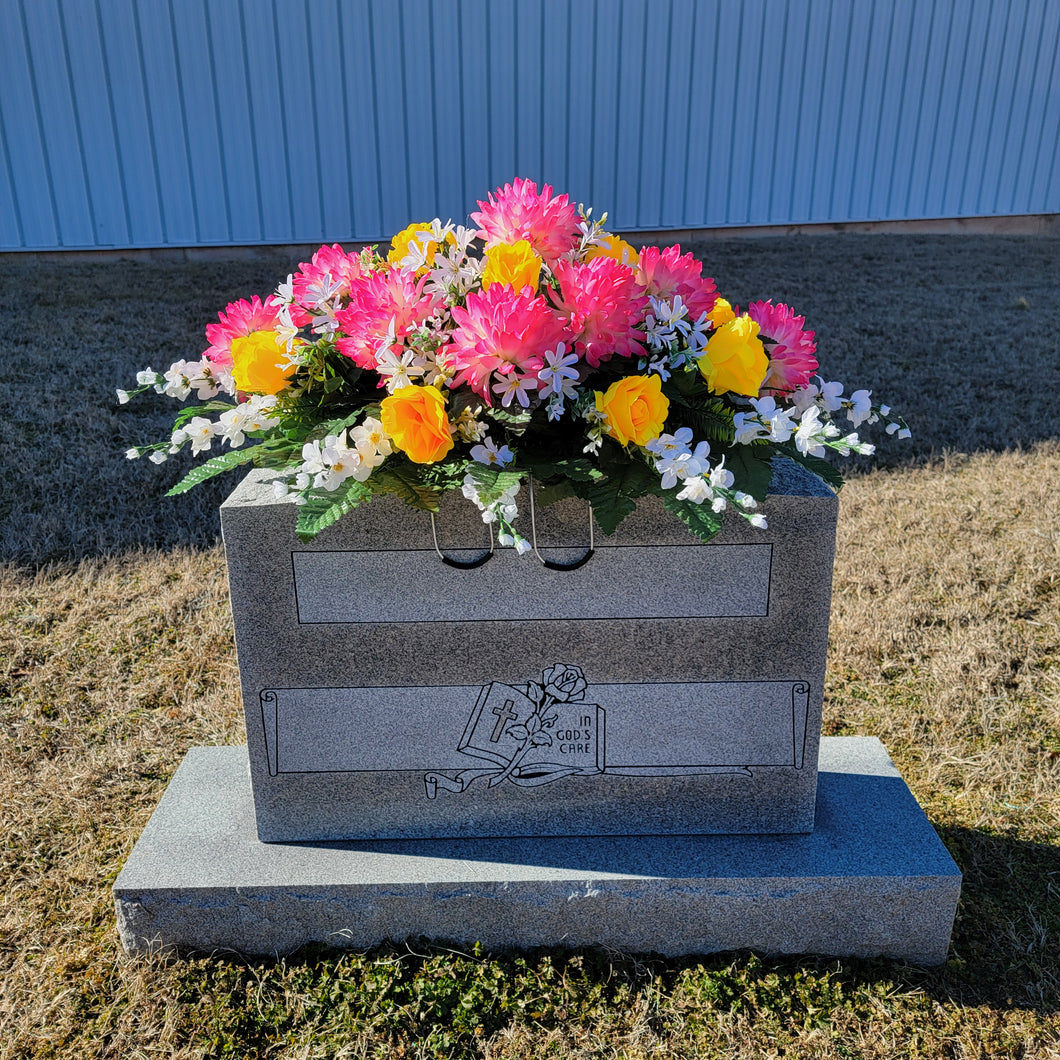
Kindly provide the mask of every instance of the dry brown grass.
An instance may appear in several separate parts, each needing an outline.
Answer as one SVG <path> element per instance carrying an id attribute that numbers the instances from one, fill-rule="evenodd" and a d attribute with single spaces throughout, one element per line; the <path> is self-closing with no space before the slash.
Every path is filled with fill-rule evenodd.
<path id="1" fill-rule="evenodd" d="M 580 1021 L 515 1019 L 480 1041 L 482 1055 L 627 1056 L 1052 1056 L 1060 1046 L 1060 614 L 1060 445 L 1047 442 L 1028 451 L 946 458 L 931 465 L 856 476 L 842 494 L 826 730 L 877 734 L 884 740 L 967 875 L 951 963 L 940 972 L 905 971 L 894 965 L 735 964 L 728 980 L 723 966 L 674 961 L 629 992 L 625 1002 Z M 109 888 L 182 753 L 191 744 L 239 741 L 241 724 L 222 553 L 214 550 L 147 553 L 0 574 L 3 744 L 0 753 L 4 894 L 0 932 L 0 1056 L 225 1056 L 223 1029 L 280 1009 L 292 1026 L 269 1044 L 283 1056 L 387 1055 L 370 1026 L 342 1039 L 317 988 L 300 982 L 300 962 L 236 964 L 125 959 L 117 946 Z M 787 1013 L 776 999 L 796 992 L 800 974 L 824 1017 Z M 706 993 L 702 976 L 719 970 L 737 1002 Z"/>
<path id="2" fill-rule="evenodd" d="M 736 300 L 772 294 L 808 312 L 837 377 L 872 386 L 909 417 L 916 431 L 909 464 L 854 476 L 842 494 L 826 706 L 826 732 L 879 734 L 965 874 L 950 963 L 930 972 L 883 961 L 762 960 L 746 955 L 662 962 L 593 954 L 469 957 L 386 948 L 369 955 L 302 954 L 277 962 L 217 958 L 128 960 L 118 948 L 110 886 L 188 746 L 243 740 L 222 553 L 216 544 L 215 495 L 163 503 L 159 493 L 181 469 L 127 464 L 117 454 L 155 435 L 171 408 L 117 416 L 111 388 L 128 384 L 137 368 L 196 352 L 203 321 L 229 297 L 261 293 L 284 271 L 275 264 L 3 266 L 1 421 L 0 564 L 0 617 L 0 1058 L 324 1056 L 653 1057 L 1060 1058 L 1060 457 L 1053 406 L 1060 387 L 1058 240 L 847 237 L 718 243 L 702 249 Z M 54 366 L 77 366 L 77 388 Z"/>

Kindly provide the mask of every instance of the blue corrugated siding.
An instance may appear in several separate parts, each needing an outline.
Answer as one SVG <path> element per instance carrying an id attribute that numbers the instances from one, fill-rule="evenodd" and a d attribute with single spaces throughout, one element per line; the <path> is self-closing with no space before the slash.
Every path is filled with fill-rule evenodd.
<path id="1" fill-rule="evenodd" d="M 464 219 L 478 197 L 516 175 L 530 176 L 610 214 L 612 227 L 624 230 L 785 224 L 1060 212 L 1060 0 L 273 0 L 0 0 L 0 249 L 176 246 L 378 240 L 418 218 Z"/>

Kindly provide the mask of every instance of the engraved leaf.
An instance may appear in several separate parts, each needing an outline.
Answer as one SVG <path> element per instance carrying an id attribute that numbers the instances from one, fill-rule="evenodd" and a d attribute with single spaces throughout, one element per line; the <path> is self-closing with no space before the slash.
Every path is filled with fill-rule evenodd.
<path id="1" fill-rule="evenodd" d="M 512 725 L 507 729 L 505 734 L 516 740 L 521 741 L 525 740 L 530 736 L 528 729 L 523 725 Z"/>

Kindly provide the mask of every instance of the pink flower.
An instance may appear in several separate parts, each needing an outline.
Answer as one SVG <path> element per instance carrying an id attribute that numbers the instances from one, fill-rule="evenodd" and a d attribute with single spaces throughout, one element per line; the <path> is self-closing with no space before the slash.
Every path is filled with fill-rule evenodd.
<path id="1" fill-rule="evenodd" d="M 481 211 L 470 214 L 471 220 L 481 228 L 477 236 L 486 240 L 488 245 L 499 243 L 513 244 L 524 238 L 548 265 L 576 246 L 580 235 L 576 208 L 570 204 L 566 194 L 552 198 L 552 186 L 544 185 L 539 195 L 534 181 L 518 178 L 490 195 L 487 202 L 477 201 Z"/>
<path id="2" fill-rule="evenodd" d="M 662 250 L 649 246 L 641 249 L 637 281 L 649 295 L 671 302 L 679 294 L 687 309 L 689 318 L 694 322 L 704 313 L 709 313 L 717 298 L 717 288 L 712 278 L 702 276 L 702 263 L 696 260 L 691 253 L 681 255 L 679 246 L 675 245 Z"/>
<path id="3" fill-rule="evenodd" d="M 376 369 L 378 355 L 396 344 L 400 344 L 409 333 L 429 320 L 439 308 L 441 296 L 423 293 L 428 276 L 418 278 L 413 270 L 392 269 L 367 273 L 351 279 L 348 306 L 335 315 L 343 332 L 336 339 L 336 346 L 341 353 L 355 361 L 361 368 Z"/>
<path id="4" fill-rule="evenodd" d="M 761 388 L 761 394 L 775 394 L 788 393 L 807 384 L 818 369 L 814 332 L 804 330 L 805 317 L 797 316 L 786 304 L 774 305 L 771 300 L 751 303 L 747 309 L 748 316 L 759 325 L 761 339 L 775 344 L 765 346 L 769 360 L 769 367 Z"/>
<path id="5" fill-rule="evenodd" d="M 497 372 L 502 378 L 516 372 L 535 375 L 544 366 L 543 355 L 562 341 L 570 341 L 564 323 L 550 307 L 544 297 L 525 291 L 515 292 L 510 285 L 494 284 L 487 291 L 470 293 L 463 308 L 456 306 L 450 311 L 457 326 L 453 331 L 451 343 L 442 349 L 446 364 L 459 371 L 451 386 L 467 384 L 491 404 L 490 379 Z"/>
<path id="6" fill-rule="evenodd" d="M 338 243 L 331 246 L 321 246 L 308 263 L 300 263 L 299 270 L 292 278 L 292 286 L 294 301 L 291 310 L 292 321 L 299 327 L 307 326 L 311 319 L 311 312 L 321 298 L 348 297 L 351 281 L 361 275 L 363 270 L 359 254 L 347 254 Z"/>
<path id="7" fill-rule="evenodd" d="M 241 300 L 228 304 L 224 312 L 218 313 L 219 323 L 207 325 L 205 331 L 206 337 L 211 346 L 202 355 L 213 363 L 227 367 L 232 367 L 231 343 L 235 338 L 248 336 L 256 332 L 275 330 L 281 305 L 274 296 L 269 296 L 263 303 L 257 295 L 249 301 Z"/>
<path id="8" fill-rule="evenodd" d="M 644 333 L 635 326 L 644 319 L 649 302 L 642 288 L 638 287 L 632 270 L 614 259 L 600 256 L 582 265 L 559 260 L 554 267 L 554 274 L 560 285 L 560 298 L 556 309 L 567 326 L 577 349 L 583 350 L 587 363 L 594 368 L 614 355 L 626 357 L 643 352 Z"/>

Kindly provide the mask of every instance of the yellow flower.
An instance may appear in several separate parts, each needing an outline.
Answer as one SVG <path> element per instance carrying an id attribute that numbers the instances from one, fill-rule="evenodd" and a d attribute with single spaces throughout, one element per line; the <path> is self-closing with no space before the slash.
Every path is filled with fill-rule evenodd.
<path id="1" fill-rule="evenodd" d="M 661 391 L 661 379 L 658 375 L 632 376 L 621 379 L 612 384 L 605 393 L 595 392 L 596 408 L 607 416 L 608 434 L 624 445 L 634 442 L 638 445 L 644 445 L 661 434 L 669 410 L 669 401 Z"/>
<path id="2" fill-rule="evenodd" d="M 482 276 L 482 287 L 487 290 L 492 283 L 507 284 L 519 291 L 529 288 L 532 294 L 536 291 L 540 275 L 542 260 L 534 251 L 531 244 L 526 239 L 521 239 L 511 244 L 498 243 L 488 247 L 485 252 L 485 265 Z"/>
<path id="3" fill-rule="evenodd" d="M 586 251 L 584 260 L 588 261 L 598 257 L 606 256 L 615 259 L 621 263 L 636 267 L 639 262 L 639 252 L 630 244 L 619 237 L 608 233 L 600 233 L 603 243 L 598 245 L 592 245 Z"/>
<path id="4" fill-rule="evenodd" d="M 729 302 L 725 298 L 718 297 L 711 311 L 707 313 L 708 318 L 713 324 L 716 329 L 734 320 L 735 314 Z"/>
<path id="5" fill-rule="evenodd" d="M 419 233 L 431 231 L 432 227 L 430 223 L 421 222 L 411 224 L 393 237 L 387 259 L 390 264 L 399 268 L 401 261 L 411 252 L 413 240 Z M 426 272 L 439 245 L 431 240 L 427 245 L 426 258 L 427 266 L 417 271 Z"/>
<path id="6" fill-rule="evenodd" d="M 239 336 L 232 340 L 231 345 L 233 379 L 238 389 L 245 393 L 274 395 L 287 386 L 296 366 L 292 364 L 282 368 L 278 366 L 285 358 L 285 347 L 278 340 L 277 332 L 263 329 L 248 336 Z"/>
<path id="7" fill-rule="evenodd" d="M 384 430 L 396 447 L 405 453 L 415 463 L 433 463 L 443 458 L 454 446 L 445 407 L 445 399 L 438 389 L 432 386 L 409 385 L 401 388 L 382 400 L 380 417 Z"/>
<path id="8" fill-rule="evenodd" d="M 758 337 L 759 325 L 745 314 L 719 327 L 708 341 L 704 355 L 698 359 L 698 366 L 710 389 L 718 394 L 729 392 L 753 397 L 757 396 L 769 366 L 762 342 Z"/>

